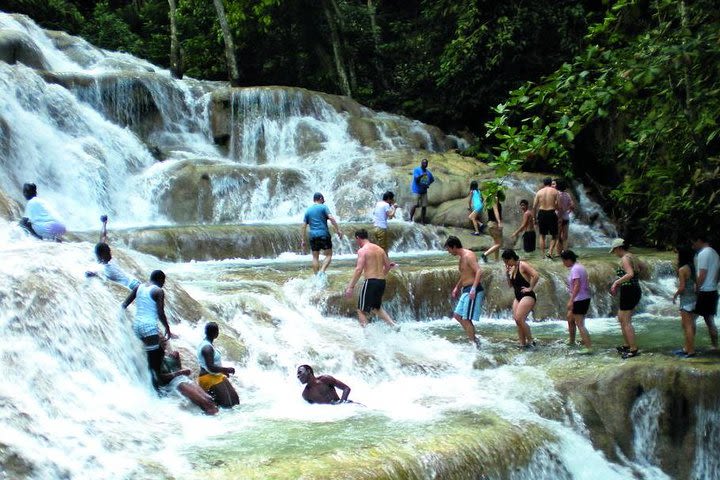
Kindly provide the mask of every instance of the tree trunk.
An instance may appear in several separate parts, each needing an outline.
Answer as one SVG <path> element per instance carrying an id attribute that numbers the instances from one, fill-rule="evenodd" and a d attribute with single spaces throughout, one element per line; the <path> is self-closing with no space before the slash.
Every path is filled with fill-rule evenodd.
<path id="1" fill-rule="evenodd" d="M 345 96 L 352 96 L 352 93 L 349 82 L 342 53 L 342 46 L 340 41 L 340 37 L 337 24 L 328 5 L 328 0 L 324 0 L 322 3 L 324 12 L 329 25 L 335 65 L 338 77 L 340 90 Z"/>
<path id="2" fill-rule="evenodd" d="M 223 3 L 223 0 L 213 0 L 214 4 L 222 31 L 225 45 L 225 53 L 229 76 L 230 84 L 235 87 L 240 85 L 240 75 L 236 57 L 236 51 L 231 31 L 227 19 Z"/>
<path id="3" fill-rule="evenodd" d="M 371 33 L 373 38 L 374 48 L 373 62 L 381 84 L 385 90 L 389 90 L 389 85 L 385 76 L 384 69 L 381 62 L 380 55 L 380 49 L 381 39 L 380 30 L 376 20 L 376 8 L 372 0 L 367 0 L 367 8 L 371 29 Z"/>
<path id="4" fill-rule="evenodd" d="M 168 0 L 169 6 L 170 34 L 170 70 L 173 77 L 179 79 L 183 77 L 182 61 L 178 36 L 176 9 L 177 10 L 176 0 Z"/>

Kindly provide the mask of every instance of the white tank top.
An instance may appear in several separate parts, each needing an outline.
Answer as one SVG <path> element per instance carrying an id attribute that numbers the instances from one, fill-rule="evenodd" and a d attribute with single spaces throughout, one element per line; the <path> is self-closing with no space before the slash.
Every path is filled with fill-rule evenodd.
<path id="1" fill-rule="evenodd" d="M 197 351 L 197 355 L 199 366 L 203 369 L 209 373 L 213 373 L 207 366 L 205 359 L 202 353 L 203 348 L 208 345 L 212 347 L 214 354 L 213 358 L 213 362 L 215 366 L 221 366 L 221 356 L 217 349 L 205 338 L 199 345 Z"/>
<path id="2" fill-rule="evenodd" d="M 157 311 L 157 305 L 155 301 L 151 296 L 152 292 L 158 287 L 154 285 L 141 284 L 137 289 L 135 302 L 136 304 L 136 315 L 135 320 L 137 323 L 157 325 L 159 319 Z"/>

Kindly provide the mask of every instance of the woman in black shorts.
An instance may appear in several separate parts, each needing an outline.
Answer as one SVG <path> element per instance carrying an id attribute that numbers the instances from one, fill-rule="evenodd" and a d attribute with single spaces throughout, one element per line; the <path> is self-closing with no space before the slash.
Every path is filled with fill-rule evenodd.
<path id="1" fill-rule="evenodd" d="M 534 307 L 536 300 L 534 288 L 540 278 L 536 271 L 528 262 L 520 261 L 518 256 L 515 251 L 511 249 L 506 249 L 501 255 L 506 267 L 506 275 L 509 286 L 514 289 L 515 299 L 512 307 L 513 317 L 516 323 L 518 331 L 518 336 L 521 348 L 527 348 L 535 345 L 529 325 L 527 323 L 527 317 Z"/>
<path id="2" fill-rule="evenodd" d="M 638 262 L 634 255 L 629 252 L 629 248 L 623 239 L 617 238 L 613 242 L 609 251 L 621 259 L 621 263 L 617 271 L 618 278 L 614 281 L 611 287 L 611 295 L 619 294 L 619 301 L 618 318 L 625 343 L 617 348 L 623 359 L 631 358 L 640 354 L 635 339 L 635 334 L 632 322 L 632 315 L 641 298 L 641 291 L 638 278 Z"/>
<path id="3" fill-rule="evenodd" d="M 585 348 L 580 352 L 584 354 L 590 354 L 592 347 L 590 337 L 584 323 L 585 317 L 589 309 L 591 296 L 588 273 L 584 266 L 577 261 L 577 255 L 571 250 L 563 250 L 560 254 L 564 266 L 570 269 L 570 273 L 568 277 L 568 288 L 570 295 L 567 305 L 567 316 L 569 336 L 569 346 L 575 346 L 576 332 L 578 329 Z"/>

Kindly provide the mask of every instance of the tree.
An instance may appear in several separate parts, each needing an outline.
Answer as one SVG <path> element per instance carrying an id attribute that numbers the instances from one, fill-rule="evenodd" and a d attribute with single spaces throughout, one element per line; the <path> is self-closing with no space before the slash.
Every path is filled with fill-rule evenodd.
<path id="1" fill-rule="evenodd" d="M 174 78 L 183 78 L 181 51 L 178 37 L 176 0 L 168 0 L 169 8 L 170 34 L 170 70 Z"/>
<path id="2" fill-rule="evenodd" d="M 221 27 L 223 37 L 225 46 L 225 56 L 227 64 L 229 79 L 232 86 L 236 87 L 240 85 L 240 73 L 236 57 L 236 49 L 232 33 L 228 21 L 223 3 L 223 0 L 213 0 L 217 16 L 218 21 Z"/>

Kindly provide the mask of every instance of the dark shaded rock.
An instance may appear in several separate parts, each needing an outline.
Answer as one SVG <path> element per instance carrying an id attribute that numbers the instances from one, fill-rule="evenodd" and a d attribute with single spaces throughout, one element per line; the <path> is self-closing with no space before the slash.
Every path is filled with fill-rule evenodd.
<path id="1" fill-rule="evenodd" d="M 10 64 L 21 63 L 31 68 L 42 70 L 46 70 L 49 66 L 41 51 L 30 36 L 21 31 L 6 29 L 0 30 L 0 61 Z"/>

